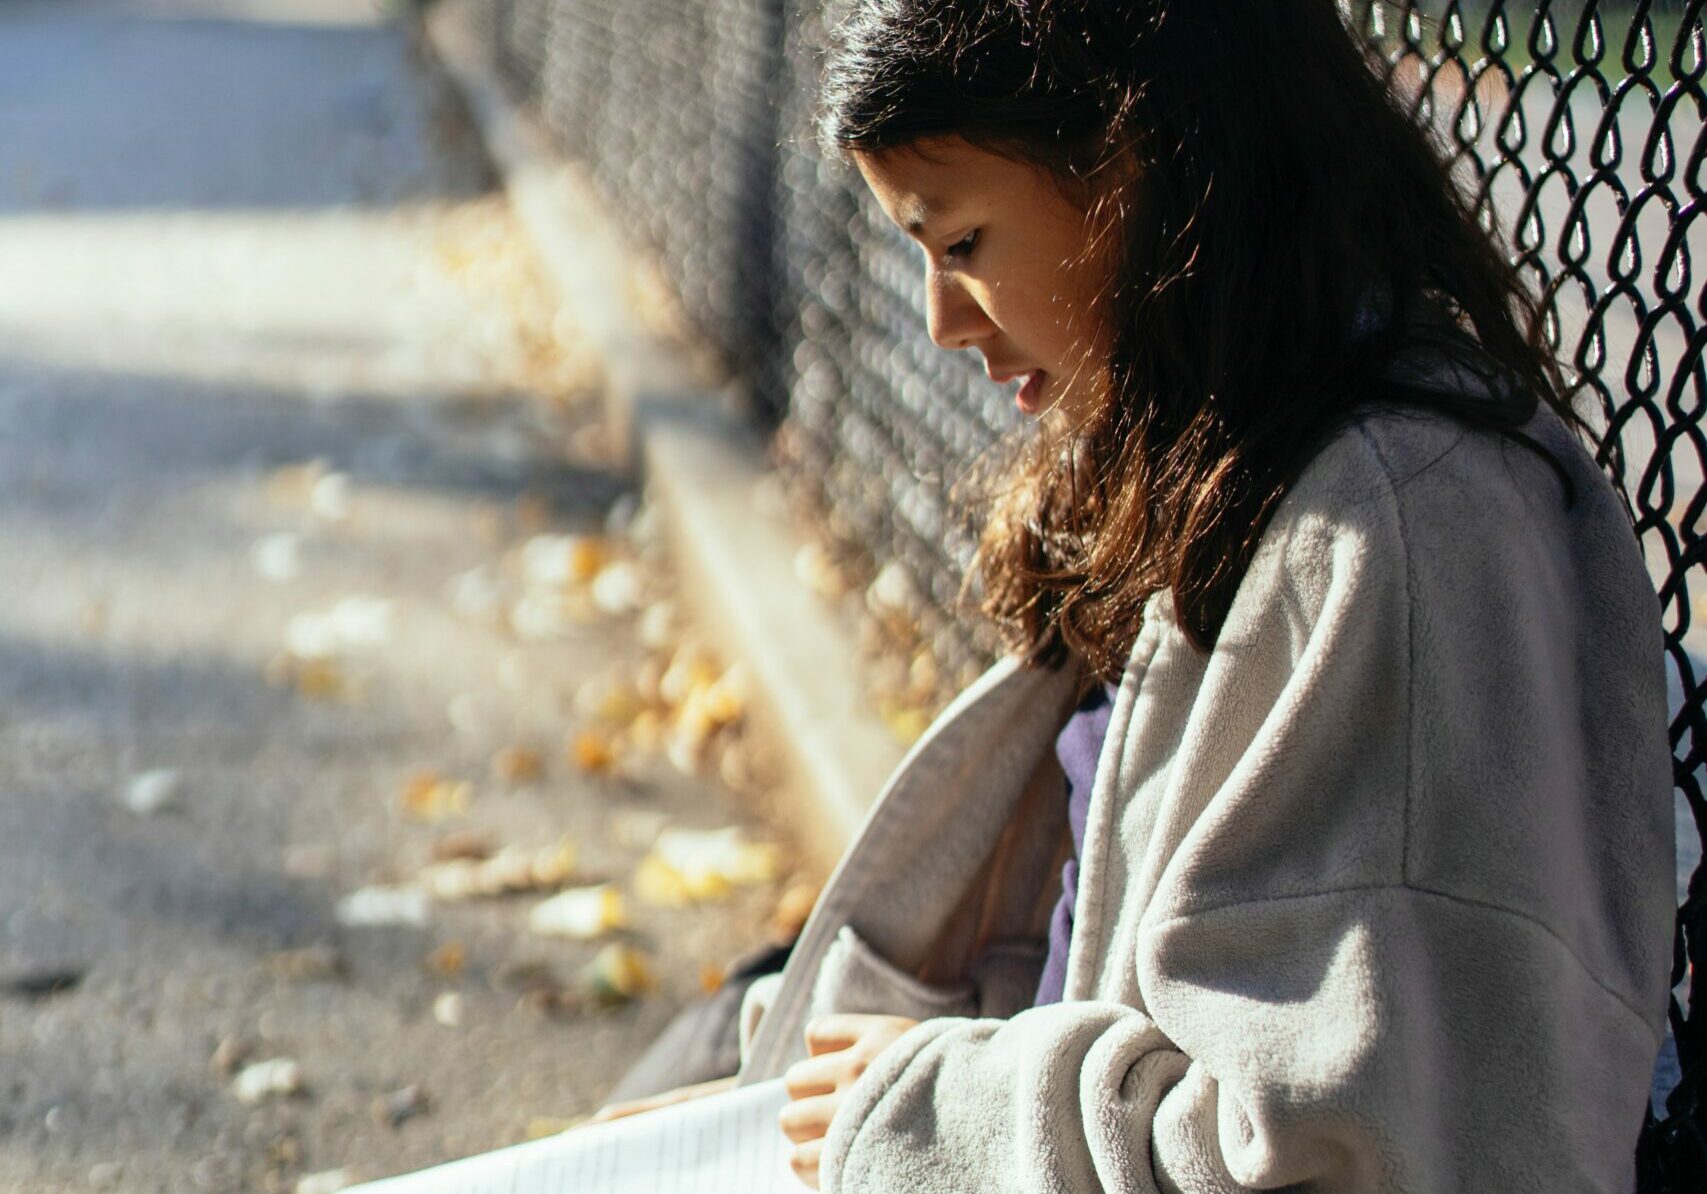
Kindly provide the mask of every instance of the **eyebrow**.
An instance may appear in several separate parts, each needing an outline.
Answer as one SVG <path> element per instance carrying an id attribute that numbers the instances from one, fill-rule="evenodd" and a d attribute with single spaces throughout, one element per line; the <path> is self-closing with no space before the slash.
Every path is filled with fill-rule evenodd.
<path id="1" fill-rule="evenodd" d="M 927 200 L 921 198 L 904 201 L 900 206 L 901 226 L 910 235 L 917 237 L 924 234 L 926 222 L 941 215 L 943 209 Z"/>

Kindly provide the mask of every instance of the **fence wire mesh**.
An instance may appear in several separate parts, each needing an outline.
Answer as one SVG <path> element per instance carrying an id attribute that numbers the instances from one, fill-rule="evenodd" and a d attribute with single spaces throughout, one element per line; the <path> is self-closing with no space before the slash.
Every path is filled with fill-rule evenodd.
<path id="1" fill-rule="evenodd" d="M 495 65 L 571 154 L 582 160 L 630 231 L 657 251 L 690 316 L 752 393 L 757 416 L 776 432 L 779 461 L 854 558 L 859 581 L 877 577 L 887 603 L 904 608 L 916 649 L 953 690 L 994 657 L 995 639 L 950 612 L 975 539 L 949 499 L 954 480 L 1001 437 L 1023 432 L 1020 417 L 965 356 L 940 353 L 924 333 L 922 275 L 913 250 L 845 171 L 820 160 L 811 136 L 817 50 L 841 5 L 790 0 L 475 0 Z M 1707 817 L 1702 781 L 1707 755 L 1707 603 L 1703 476 L 1707 469 L 1707 290 L 1693 265 L 1706 246 L 1702 0 L 1339 0 L 1340 8 L 1420 120 L 1434 126 L 1460 180 L 1543 300 L 1548 334 L 1601 437 L 1600 460 L 1629 496 L 1662 604 L 1675 718 L 1671 728 L 1679 799 L 1680 911 L 1673 1027 L 1685 1076 L 1649 1142 L 1671 1133 L 1674 1156 L 1694 1155 L 1698 1170 L 1664 1173 L 1659 1150 L 1645 1152 L 1644 1189 L 1707 1189 L 1707 984 L 1689 965 L 1707 955 L 1707 882 L 1696 866 Z"/>
<path id="2" fill-rule="evenodd" d="M 1540 294 L 1549 337 L 1600 437 L 1599 459 L 1630 499 L 1641 545 L 1661 598 L 1673 711 L 1671 738 L 1678 795 L 1679 911 L 1670 1018 L 1683 1078 L 1668 1097 L 1663 1124 L 1647 1126 L 1639 1159 L 1643 1189 L 1707 1189 L 1707 982 L 1693 965 L 1707 959 L 1707 872 L 1699 866 L 1707 816 L 1702 784 L 1707 758 L 1707 628 L 1693 623 L 1707 616 L 1702 525 L 1707 444 L 1701 423 L 1707 396 L 1707 289 L 1693 262 L 1707 246 L 1707 221 L 1703 221 L 1707 46 L 1703 44 L 1702 2 L 1416 3 L 1356 0 L 1349 15 L 1385 62 L 1389 80 L 1451 151 L 1457 177 L 1476 194 L 1479 210 Z"/>

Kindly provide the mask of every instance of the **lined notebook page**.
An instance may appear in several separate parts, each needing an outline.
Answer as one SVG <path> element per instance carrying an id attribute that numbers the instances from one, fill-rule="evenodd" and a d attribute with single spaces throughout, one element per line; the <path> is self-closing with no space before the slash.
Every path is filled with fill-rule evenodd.
<path id="1" fill-rule="evenodd" d="M 795 1178 L 788 1164 L 789 1145 L 776 1120 L 787 1099 L 781 1078 L 701 1098 L 605 1124 L 579 1128 L 560 1135 L 460 1160 L 427 1170 L 353 1187 L 347 1194 L 797 1194 L 807 1188 Z"/>

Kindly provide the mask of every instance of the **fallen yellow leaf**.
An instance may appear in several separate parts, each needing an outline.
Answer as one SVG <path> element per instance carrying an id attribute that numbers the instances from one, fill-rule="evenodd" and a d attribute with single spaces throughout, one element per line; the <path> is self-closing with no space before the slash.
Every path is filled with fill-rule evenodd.
<path id="1" fill-rule="evenodd" d="M 705 831 L 670 829 L 661 833 L 655 847 L 657 855 L 685 876 L 691 884 L 702 876 L 716 876 L 729 883 L 751 884 L 771 881 L 776 875 L 778 867 L 777 849 L 773 844 L 748 842 L 739 825 L 722 829 Z"/>
<path id="2" fill-rule="evenodd" d="M 675 729 L 676 735 L 684 741 L 687 747 L 697 752 L 721 724 L 711 715 L 704 697 L 705 690 L 696 690 L 680 708 Z"/>
<path id="3" fill-rule="evenodd" d="M 791 886 L 785 891 L 772 914 L 769 927 L 774 938 L 780 941 L 794 940 L 804 926 L 812 911 L 819 895 L 819 889 L 815 884 L 799 883 Z"/>
<path id="4" fill-rule="evenodd" d="M 456 940 L 446 942 L 428 954 L 425 960 L 426 967 L 434 973 L 448 977 L 460 974 L 464 969 L 467 953 L 464 943 Z"/>
<path id="5" fill-rule="evenodd" d="M 927 700 L 936 692 L 939 682 L 937 662 L 930 646 L 921 647 L 909 666 L 909 682 L 912 694 L 918 699 Z"/>
<path id="6" fill-rule="evenodd" d="M 538 780 L 544 774 L 543 759 L 537 750 L 522 745 L 512 745 L 500 749 L 492 759 L 491 768 L 494 777 L 505 784 L 518 785 Z"/>
<path id="7" fill-rule="evenodd" d="M 569 578 L 576 582 L 587 582 L 598 574 L 610 558 L 610 552 L 604 541 L 591 537 L 573 537 L 570 544 L 569 563 Z"/>
<path id="8" fill-rule="evenodd" d="M 294 665 L 296 690 L 305 698 L 313 700 L 334 699 L 346 694 L 347 688 L 343 673 L 335 663 L 327 660 L 300 660 Z"/>
<path id="9" fill-rule="evenodd" d="M 531 1141 L 559 1134 L 583 1123 L 590 1117 L 586 1115 L 567 1118 L 549 1117 L 536 1117 L 530 1120 L 526 1128 L 526 1139 Z"/>
<path id="10" fill-rule="evenodd" d="M 711 686 L 719 677 L 713 665 L 691 648 L 679 649 L 659 680 L 659 693 L 662 699 L 672 705 L 679 705 L 686 701 L 693 690 Z"/>
<path id="11" fill-rule="evenodd" d="M 429 823 L 435 823 L 467 813 L 472 800 L 473 788 L 468 782 L 448 780 L 429 770 L 415 772 L 406 782 L 401 795 L 402 813 L 413 819 Z"/>
<path id="12" fill-rule="evenodd" d="M 583 771 L 593 773 L 609 771 L 616 759 L 614 745 L 608 736 L 592 730 L 583 730 L 576 735 L 571 748 L 570 757 L 574 764 Z"/>
<path id="13" fill-rule="evenodd" d="M 614 677 L 595 678 L 580 687 L 574 699 L 575 710 L 584 717 L 595 718 L 620 725 L 629 723 L 643 712 L 645 703 L 633 686 Z"/>
<path id="14" fill-rule="evenodd" d="M 899 706 L 886 704 L 880 712 L 885 725 L 900 743 L 909 745 L 917 740 L 930 725 L 931 719 L 929 712 L 923 708 Z"/>
<path id="15" fill-rule="evenodd" d="M 657 711 L 648 709 L 638 713 L 629 724 L 627 728 L 627 740 L 638 750 L 645 752 L 653 752 L 661 749 L 666 739 L 667 725 L 664 719 Z"/>
<path id="16" fill-rule="evenodd" d="M 596 1001 L 608 1004 L 626 1002 L 657 989 L 657 981 L 647 957 L 634 947 L 618 942 L 604 947 L 581 972 L 582 985 Z"/>
<path id="17" fill-rule="evenodd" d="M 626 925 L 626 915 L 620 891 L 613 884 L 606 883 L 564 891 L 536 905 L 530 913 L 529 924 L 532 930 L 543 935 L 562 936 L 582 940 L 591 940 Z"/>
<path id="18" fill-rule="evenodd" d="M 565 837 L 555 846 L 536 853 L 532 856 L 530 873 L 535 885 L 541 887 L 557 886 L 572 876 L 577 858 L 576 848 L 572 840 Z"/>
<path id="19" fill-rule="evenodd" d="M 473 829 L 453 830 L 440 836 L 431 845 L 431 856 L 435 862 L 455 860 L 482 860 L 491 856 L 494 848 L 490 838 L 485 832 Z"/>
<path id="20" fill-rule="evenodd" d="M 706 715 L 720 725 L 732 723 L 741 717 L 745 707 L 746 680 L 744 670 L 735 665 L 702 691 Z"/>
<path id="21" fill-rule="evenodd" d="M 655 854 L 649 854 L 637 865 L 631 880 L 636 897 L 644 903 L 661 907 L 680 908 L 688 905 L 693 901 L 686 882 L 679 872 Z"/>
<path id="22" fill-rule="evenodd" d="M 577 859 L 573 840 L 565 838 L 556 845 L 543 850 L 508 848 L 491 857 L 482 859 L 453 858 L 431 864 L 422 870 L 419 881 L 434 899 L 449 902 L 557 887 L 571 877 Z"/>

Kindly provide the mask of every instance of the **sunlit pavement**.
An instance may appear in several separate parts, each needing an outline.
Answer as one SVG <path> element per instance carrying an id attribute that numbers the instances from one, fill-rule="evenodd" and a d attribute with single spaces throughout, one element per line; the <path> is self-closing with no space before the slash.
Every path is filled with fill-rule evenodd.
<path id="1" fill-rule="evenodd" d="M 408 881 L 451 831 L 472 828 L 494 845 L 546 849 L 566 834 L 578 845 L 577 882 L 627 876 L 646 843 L 610 830 L 617 805 L 707 828 L 736 819 L 722 790 L 664 765 L 621 784 L 575 769 L 564 753 L 585 679 L 642 658 L 631 620 L 599 617 L 520 639 L 485 607 L 513 601 L 515 549 L 539 533 L 600 532 L 634 500 L 597 466 L 593 371 L 527 278 L 527 255 L 470 136 L 401 28 L 370 3 L 10 3 L 0 9 L 0 703 L 0 1190 L 293 1190 L 300 1175 L 345 1167 L 373 1177 L 520 1140 L 531 1122 L 584 1114 L 675 1006 L 699 991 L 701 969 L 752 944 L 775 893 L 759 887 L 703 909 L 633 914 L 663 989 L 619 1011 L 551 1016 L 540 975 L 573 976 L 600 946 L 529 935 L 526 898 L 430 905 L 424 925 L 345 926 L 338 901 L 364 886 Z M 248 1063 L 292 1060 L 300 1089 L 242 1101 L 234 1089 Z M 493 754 L 518 744 L 539 751 L 544 777 L 517 787 L 492 778 Z M 471 783 L 471 794 L 402 804 L 404 785 L 423 770 Z"/>

